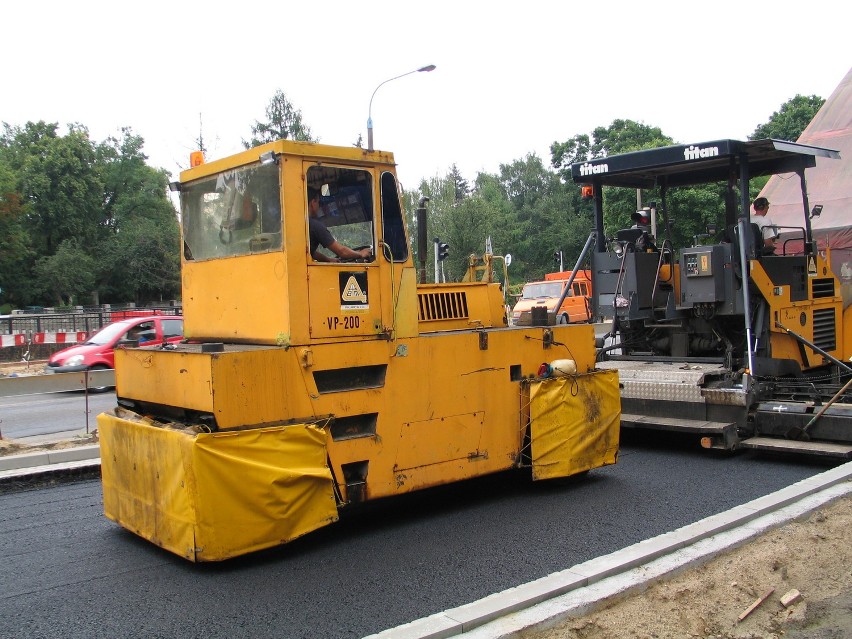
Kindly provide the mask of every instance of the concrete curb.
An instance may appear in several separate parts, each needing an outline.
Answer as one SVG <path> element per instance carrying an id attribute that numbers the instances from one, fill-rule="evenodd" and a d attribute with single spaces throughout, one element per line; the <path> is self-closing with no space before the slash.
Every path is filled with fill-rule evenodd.
<path id="1" fill-rule="evenodd" d="M 852 491 L 852 461 L 730 510 L 542 578 L 449 610 L 371 635 L 367 639 L 440 639 L 461 635 L 471 639 L 494 639 L 517 636 L 520 632 L 551 627 L 572 616 L 587 614 L 614 597 L 647 588 L 650 581 L 706 562 L 725 551 L 744 543 L 769 529 L 780 526 Z"/>
<path id="2" fill-rule="evenodd" d="M 61 449 L 11 455 L 0 457 L 0 483 L 9 480 L 18 480 L 35 475 L 42 475 L 49 472 L 79 469 L 80 468 L 95 467 L 100 465 L 100 448 L 98 444 L 92 444 Z"/>

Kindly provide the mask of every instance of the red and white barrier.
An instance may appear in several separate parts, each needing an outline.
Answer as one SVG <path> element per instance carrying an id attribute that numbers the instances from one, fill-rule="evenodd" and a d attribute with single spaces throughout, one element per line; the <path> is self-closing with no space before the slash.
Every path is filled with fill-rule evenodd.
<path id="1" fill-rule="evenodd" d="M 85 331 L 79 331 L 75 332 L 49 332 L 33 333 L 30 341 L 27 340 L 27 335 L 23 333 L 0 335 L 0 347 L 26 346 L 28 343 L 37 344 L 71 344 L 85 342 L 89 333 Z"/>
<path id="2" fill-rule="evenodd" d="M 0 347 L 4 347 L 23 346 L 27 343 L 26 335 L 22 333 L 12 334 L 0 335 Z"/>
<path id="3" fill-rule="evenodd" d="M 36 333 L 32 335 L 32 344 L 69 344 L 82 342 L 86 340 L 87 334 L 84 330 L 79 332 Z"/>

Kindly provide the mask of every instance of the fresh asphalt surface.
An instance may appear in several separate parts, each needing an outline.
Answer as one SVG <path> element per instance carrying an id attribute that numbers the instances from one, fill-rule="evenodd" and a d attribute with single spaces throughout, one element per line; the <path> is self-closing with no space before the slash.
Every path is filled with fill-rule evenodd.
<path id="1" fill-rule="evenodd" d="M 482 598 L 726 510 L 819 473 L 833 465 L 745 453 L 732 456 L 706 451 L 644 432 L 655 441 L 640 444 L 633 433 L 624 441 L 618 464 L 575 479 L 531 484 L 522 473 L 506 473 L 381 502 L 348 512 L 340 522 L 283 547 L 218 564 L 191 564 L 130 534 L 103 517 L 99 481 L 87 480 L 0 493 L 0 544 L 4 564 L 0 576 L 0 637 L 324 637 L 361 637 Z"/>

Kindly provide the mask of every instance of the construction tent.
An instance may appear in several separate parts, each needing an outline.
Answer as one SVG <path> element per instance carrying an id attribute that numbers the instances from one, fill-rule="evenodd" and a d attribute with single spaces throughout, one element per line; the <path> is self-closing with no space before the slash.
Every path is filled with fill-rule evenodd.
<path id="1" fill-rule="evenodd" d="M 821 252 L 830 249 L 832 270 L 840 280 L 845 307 L 852 303 L 852 68 L 841 82 L 799 138 L 797 142 L 840 151 L 841 160 L 818 158 L 816 167 L 807 170 L 806 175 L 809 206 L 822 205 L 821 215 L 811 219 L 814 238 Z M 773 175 L 761 193 L 771 202 L 770 217 L 778 227 L 803 227 L 804 212 L 801 197 L 801 183 L 796 174 Z M 785 249 L 787 253 L 801 251 L 801 242 L 790 241 Z M 789 235 L 781 228 L 782 240 Z"/>

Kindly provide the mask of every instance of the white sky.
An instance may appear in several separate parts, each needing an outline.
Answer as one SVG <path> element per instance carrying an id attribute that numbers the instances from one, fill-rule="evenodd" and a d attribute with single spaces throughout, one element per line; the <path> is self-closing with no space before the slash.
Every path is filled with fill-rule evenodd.
<path id="1" fill-rule="evenodd" d="M 549 166 L 549 146 L 623 117 L 659 127 L 677 142 L 697 142 L 723 138 L 744 139 L 795 94 L 829 96 L 852 67 L 852 6 L 838 0 L 717 0 L 713 2 L 538 1 L 474 0 L 390 1 L 368 0 L 198 2 L 153 0 L 133 2 L 7 2 L 0 7 L 2 78 L 0 121 L 19 126 L 31 121 L 58 122 L 63 135 L 69 122 L 85 124 L 98 142 L 127 125 L 144 138 L 149 162 L 177 174 L 186 165 L 201 123 L 210 159 L 239 151 L 276 90 L 283 90 L 322 143 L 352 145 L 361 132 L 366 147 L 366 123 L 371 94 L 382 81 L 432 63 L 438 68 L 430 73 L 416 73 L 383 85 L 371 104 L 376 148 L 394 152 L 403 186 L 413 190 L 422 178 L 445 174 L 454 162 L 467 180 L 534 152 Z"/>

